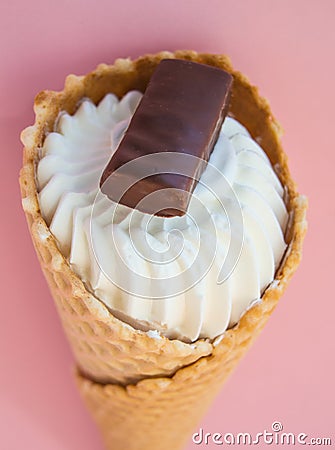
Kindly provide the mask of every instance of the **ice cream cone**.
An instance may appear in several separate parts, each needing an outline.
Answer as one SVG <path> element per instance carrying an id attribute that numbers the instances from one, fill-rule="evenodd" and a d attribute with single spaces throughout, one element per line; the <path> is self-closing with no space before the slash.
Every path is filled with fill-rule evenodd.
<path id="1" fill-rule="evenodd" d="M 102 432 L 107 448 L 117 450 L 130 449 L 180 449 L 226 378 L 262 328 L 276 305 L 300 260 L 303 239 L 306 229 L 305 213 L 307 200 L 298 194 L 288 171 L 287 160 L 280 143 L 280 127 L 273 117 L 268 104 L 246 78 L 232 68 L 229 59 L 224 56 L 204 54 L 188 51 L 162 52 L 156 55 L 147 55 L 135 61 L 117 60 L 113 66 L 101 65 L 93 72 L 84 77 L 68 76 L 63 92 L 44 91 L 37 96 L 35 102 L 36 123 L 21 134 L 25 146 L 23 166 L 20 177 L 23 205 L 34 245 L 76 360 L 78 385 L 85 401 Z M 291 217 L 286 237 L 288 248 L 274 281 L 263 294 L 262 301 L 247 311 L 237 325 L 212 343 L 202 339 L 190 344 L 137 330 L 115 318 L 105 305 L 88 290 L 58 249 L 57 243 L 41 215 L 37 198 L 36 167 L 40 148 L 46 133 L 53 130 L 60 111 L 74 112 L 82 98 L 87 97 L 97 103 L 110 91 L 120 97 L 133 88 L 143 91 L 155 67 L 161 59 L 176 57 L 220 67 L 232 73 L 234 81 L 230 113 L 245 126 L 267 153 L 287 193 L 286 204 Z"/>

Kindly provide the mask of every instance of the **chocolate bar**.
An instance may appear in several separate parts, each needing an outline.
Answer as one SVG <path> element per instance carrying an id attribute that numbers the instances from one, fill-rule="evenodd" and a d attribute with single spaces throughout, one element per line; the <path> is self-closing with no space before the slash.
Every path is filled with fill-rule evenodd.
<path id="1" fill-rule="evenodd" d="M 233 78 L 229 73 L 214 67 L 185 60 L 167 59 L 160 62 L 150 80 L 145 92 L 117 149 L 103 172 L 100 182 L 101 190 L 112 200 L 147 213 L 163 216 L 180 216 L 185 214 L 192 193 L 203 171 L 217 140 L 221 126 L 228 110 Z"/>

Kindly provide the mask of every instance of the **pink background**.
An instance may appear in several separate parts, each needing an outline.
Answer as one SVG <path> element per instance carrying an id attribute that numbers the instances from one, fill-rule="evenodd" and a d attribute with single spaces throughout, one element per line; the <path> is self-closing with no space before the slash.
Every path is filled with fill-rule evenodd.
<path id="1" fill-rule="evenodd" d="M 264 332 L 226 385 L 201 424 L 208 432 L 261 432 L 264 428 L 270 430 L 273 421 L 280 420 L 287 432 L 304 432 L 311 437 L 332 437 L 335 444 L 334 427 L 334 312 L 334 221 L 335 151 L 333 142 L 335 98 L 334 92 L 335 4 L 332 0 L 249 0 L 172 0 L 163 2 L 155 0 L 88 1 L 2 0 L 0 13 L 1 77 L 1 203 L 4 207 L 1 223 L 1 282 L 2 290 L 0 346 L 2 368 L 0 372 L 0 448 L 6 450 L 103 450 L 100 438 L 76 391 L 71 374 L 73 360 L 59 323 L 55 309 L 35 256 L 21 208 L 17 178 L 21 162 L 20 130 L 33 122 L 32 104 L 34 95 L 42 89 L 61 89 L 67 73 L 81 74 L 91 70 L 100 62 L 111 63 L 117 57 L 133 56 L 165 49 L 192 48 L 196 50 L 229 54 L 235 66 L 249 76 L 271 102 L 273 110 L 285 129 L 284 145 L 289 156 L 291 169 L 301 192 L 310 197 L 309 226 L 302 264 Z M 218 447 L 193 445 L 190 440 L 188 449 Z"/>

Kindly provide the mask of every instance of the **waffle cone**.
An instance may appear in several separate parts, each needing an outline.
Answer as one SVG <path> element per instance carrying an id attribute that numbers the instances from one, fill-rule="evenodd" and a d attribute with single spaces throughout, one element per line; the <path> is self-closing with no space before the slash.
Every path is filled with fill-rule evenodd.
<path id="1" fill-rule="evenodd" d="M 154 55 L 147 55 L 135 61 L 120 58 L 113 66 L 101 65 L 90 74 L 80 77 L 70 75 L 66 80 L 64 90 L 60 92 L 43 91 L 35 99 L 36 124 L 23 131 L 24 156 L 20 179 L 23 206 L 35 248 L 77 363 L 76 377 L 81 394 L 101 430 L 108 450 L 179 449 L 187 439 L 225 380 L 262 328 L 276 305 L 300 261 L 303 238 L 306 230 L 306 199 L 298 194 L 289 173 L 286 157 L 280 143 L 281 128 L 273 117 L 268 104 L 242 74 L 233 70 L 228 58 L 221 55 L 200 54 L 190 51 L 179 51 L 174 53 L 164 52 Z M 86 96 L 97 103 L 110 91 L 121 97 L 132 88 L 143 91 L 155 67 L 161 59 L 175 57 L 199 62 L 222 68 L 233 74 L 234 84 L 229 112 L 245 126 L 266 152 L 287 191 L 286 203 L 290 214 L 290 223 L 286 236 L 288 249 L 274 281 L 263 294 L 262 301 L 247 311 L 236 326 L 212 343 L 203 339 L 191 344 L 162 337 L 157 339 L 124 323 L 113 316 L 103 303 L 90 292 L 71 268 L 59 250 L 56 241 L 41 215 L 37 198 L 36 166 L 45 134 L 53 130 L 60 111 L 74 113 L 81 99 Z"/>

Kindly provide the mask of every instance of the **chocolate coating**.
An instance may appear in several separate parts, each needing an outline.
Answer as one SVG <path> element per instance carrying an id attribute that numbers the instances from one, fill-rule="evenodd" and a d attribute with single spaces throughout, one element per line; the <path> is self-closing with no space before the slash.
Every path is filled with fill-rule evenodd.
<path id="1" fill-rule="evenodd" d="M 224 119 L 228 111 L 230 95 L 233 80 L 231 75 L 221 69 L 185 60 L 167 59 L 160 62 L 150 80 L 139 105 L 120 144 L 103 172 L 100 182 L 101 191 L 113 200 L 148 213 L 164 216 L 172 216 L 185 214 L 192 193 L 200 176 L 204 169 L 216 142 Z M 150 168 L 141 167 L 142 161 L 138 159 L 138 164 L 125 164 L 146 155 L 157 153 L 170 156 L 167 158 L 145 158 L 145 164 L 153 164 Z M 186 154 L 195 156 L 180 165 L 178 154 Z M 141 179 L 142 174 L 151 174 Z M 147 202 L 143 200 L 149 195 Z"/>

